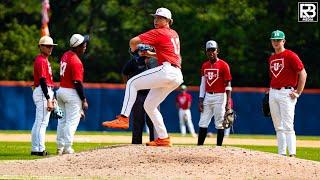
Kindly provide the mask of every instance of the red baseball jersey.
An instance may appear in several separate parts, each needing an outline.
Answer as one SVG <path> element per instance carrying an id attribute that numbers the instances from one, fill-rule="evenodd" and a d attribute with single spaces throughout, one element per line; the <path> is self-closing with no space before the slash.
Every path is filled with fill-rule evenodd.
<path id="1" fill-rule="evenodd" d="M 180 44 L 179 37 L 176 31 L 172 29 L 168 28 L 156 28 L 158 29 L 153 29 L 146 32 L 138 36 L 140 39 L 144 44 L 148 44 L 154 47 L 156 51 L 158 62 L 159 65 L 164 64 L 162 63 L 166 61 L 177 66 L 181 68 Z"/>
<path id="2" fill-rule="evenodd" d="M 60 85 L 61 87 L 70 88 L 74 88 L 74 84 L 73 81 L 77 80 L 81 82 L 83 82 L 83 78 L 84 70 L 83 65 L 77 54 L 70 50 L 70 51 L 65 52 L 61 59 L 60 64 Z"/>
<path id="3" fill-rule="evenodd" d="M 271 55 L 268 61 L 269 63 L 269 70 L 270 80 L 271 78 L 270 84 L 271 88 L 279 88 L 291 86 L 291 87 L 295 87 L 297 86 L 298 78 L 298 72 L 299 72 L 304 69 L 304 66 L 297 54 L 289 50 L 286 50 L 280 53 Z"/>
<path id="4" fill-rule="evenodd" d="M 212 63 L 208 60 L 203 63 L 201 70 L 201 76 L 205 76 L 206 81 L 205 87 L 205 91 L 208 92 L 222 93 L 225 92 L 225 88 L 227 85 L 226 81 L 231 81 L 232 79 L 229 66 L 224 60 L 220 59 L 219 58 L 216 62 Z"/>
<path id="5" fill-rule="evenodd" d="M 47 86 L 49 86 L 53 87 L 54 85 L 53 79 L 51 66 L 47 58 L 40 54 L 35 58 L 34 65 L 34 73 L 33 71 L 34 79 L 34 86 L 36 87 L 40 85 L 40 78 L 45 78 Z"/>
<path id="6" fill-rule="evenodd" d="M 189 103 L 190 105 L 192 101 L 192 97 L 189 93 L 185 92 L 180 93 L 176 98 L 176 101 L 179 107 L 180 108 L 184 109 L 188 109 L 189 107 Z"/>

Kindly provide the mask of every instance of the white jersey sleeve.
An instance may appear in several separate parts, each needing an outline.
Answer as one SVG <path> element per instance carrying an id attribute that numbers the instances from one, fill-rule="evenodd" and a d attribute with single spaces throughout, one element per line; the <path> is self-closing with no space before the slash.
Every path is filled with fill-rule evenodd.
<path id="1" fill-rule="evenodd" d="M 199 90 L 199 96 L 200 98 L 204 98 L 205 92 L 205 76 L 202 76 L 201 78 L 201 82 Z"/>

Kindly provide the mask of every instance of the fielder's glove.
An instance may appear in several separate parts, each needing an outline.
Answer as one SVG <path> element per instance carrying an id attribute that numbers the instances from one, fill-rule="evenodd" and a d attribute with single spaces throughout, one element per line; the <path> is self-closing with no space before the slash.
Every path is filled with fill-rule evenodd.
<path id="1" fill-rule="evenodd" d="M 57 102 L 54 100 L 54 108 L 51 114 L 51 116 L 55 119 L 60 119 L 64 117 L 64 114 L 62 110 L 59 106 Z"/>
<path id="2" fill-rule="evenodd" d="M 262 100 L 262 105 L 263 115 L 266 117 L 271 117 L 269 102 L 269 94 L 267 93 L 266 92 Z"/>
<path id="3" fill-rule="evenodd" d="M 235 118 L 236 120 L 236 115 L 233 109 L 228 109 L 230 110 L 227 110 L 224 116 L 224 119 L 222 124 L 225 129 L 229 128 L 233 125 Z"/>
<path id="4" fill-rule="evenodd" d="M 151 51 L 153 49 L 152 46 L 144 44 L 138 44 L 137 47 L 138 50 L 141 51 L 146 51 L 150 50 Z"/>

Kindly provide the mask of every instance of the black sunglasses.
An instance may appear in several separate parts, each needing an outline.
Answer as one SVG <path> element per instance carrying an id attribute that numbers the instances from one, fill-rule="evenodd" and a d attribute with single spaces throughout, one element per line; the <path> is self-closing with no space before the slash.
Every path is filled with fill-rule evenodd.
<path id="1" fill-rule="evenodd" d="M 43 46 L 47 48 L 53 48 L 53 45 L 46 45 L 42 44 L 41 46 Z"/>

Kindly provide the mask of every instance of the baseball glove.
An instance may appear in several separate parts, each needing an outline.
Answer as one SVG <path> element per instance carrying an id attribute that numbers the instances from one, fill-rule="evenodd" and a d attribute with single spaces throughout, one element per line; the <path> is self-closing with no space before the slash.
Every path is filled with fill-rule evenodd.
<path id="1" fill-rule="evenodd" d="M 227 110 L 224 116 L 224 119 L 222 124 L 225 129 L 230 128 L 233 124 L 236 118 L 236 115 L 233 109 L 228 109 L 230 110 Z"/>
<path id="2" fill-rule="evenodd" d="M 51 116 L 55 119 L 60 119 L 64 117 L 64 114 L 62 110 L 59 106 L 56 100 L 54 100 L 54 109 L 51 114 Z"/>
<path id="3" fill-rule="evenodd" d="M 262 105 L 263 115 L 266 117 L 271 117 L 269 102 L 269 94 L 267 93 L 266 92 L 262 100 Z"/>

